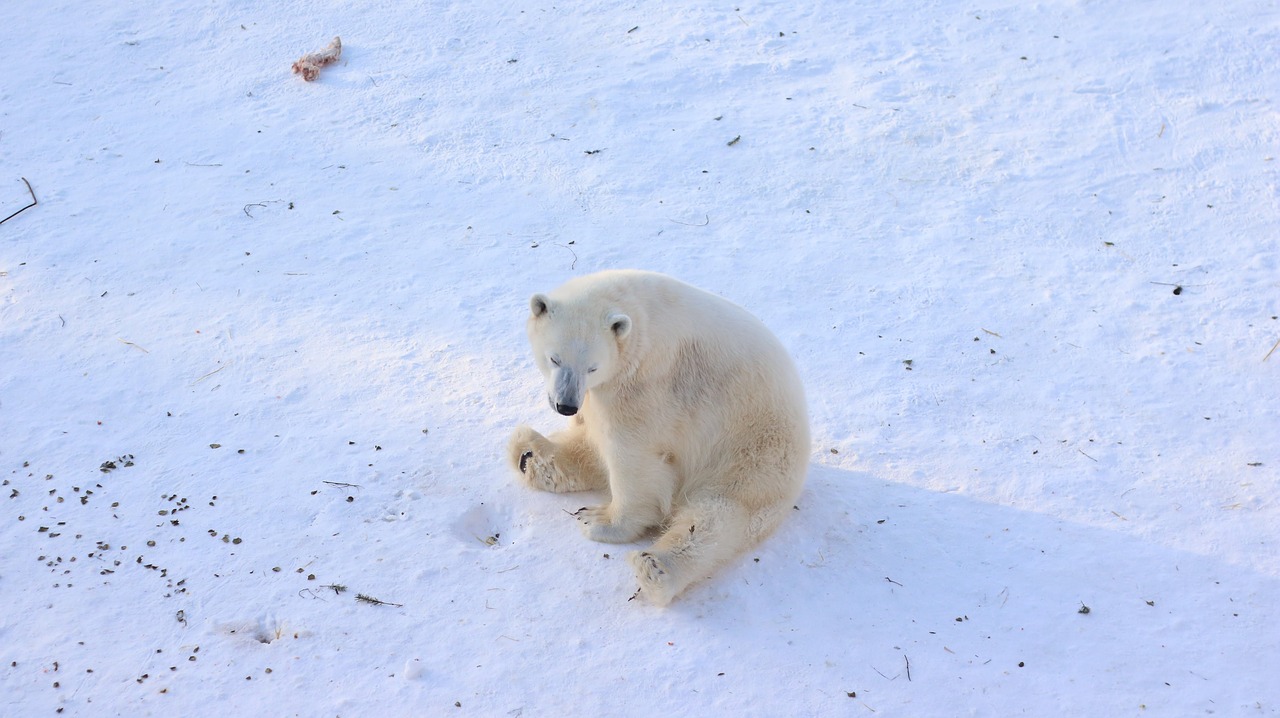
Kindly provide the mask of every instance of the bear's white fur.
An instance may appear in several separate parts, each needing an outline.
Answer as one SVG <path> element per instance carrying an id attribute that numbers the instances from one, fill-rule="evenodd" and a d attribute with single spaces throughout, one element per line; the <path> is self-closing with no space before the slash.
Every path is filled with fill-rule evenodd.
<path id="1" fill-rule="evenodd" d="M 802 385 L 792 359 L 762 322 L 731 302 L 661 274 L 626 270 L 601 272 L 571 280 L 550 293 L 532 296 L 527 328 L 536 363 L 545 378 L 549 403 L 560 413 L 572 416 L 569 427 L 547 438 L 526 425 L 517 428 L 509 441 L 509 462 L 527 485 L 550 492 L 606 490 L 609 504 L 576 512 L 587 537 L 607 543 L 632 543 L 656 528 L 662 534 L 649 550 L 628 554 L 645 598 L 664 606 L 685 588 L 768 535 L 789 512 L 805 481 L 809 452 L 809 427 Z"/>

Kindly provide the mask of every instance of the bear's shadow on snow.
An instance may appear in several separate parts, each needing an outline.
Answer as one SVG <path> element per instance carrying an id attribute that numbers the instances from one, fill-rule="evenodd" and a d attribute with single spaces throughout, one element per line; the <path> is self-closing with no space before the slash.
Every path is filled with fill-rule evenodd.
<path id="1" fill-rule="evenodd" d="M 881 630 L 897 625 L 906 633 L 919 631 L 922 624 L 943 625 L 984 614 L 1022 621 L 1121 621 L 1112 625 L 1119 631 L 1130 621 L 1143 620 L 1149 630 L 1243 608 L 1242 603 L 1266 605 L 1280 599 L 1280 579 L 1217 559 L 1170 548 L 1118 530 L 1079 524 L 1028 511 L 983 502 L 955 493 L 941 493 L 877 479 L 866 473 L 811 465 L 808 481 L 791 518 L 774 535 L 715 576 L 694 585 L 665 611 L 720 624 L 725 631 L 738 633 L 787 623 L 860 631 Z M 770 618 L 743 623 L 741 615 Z"/>

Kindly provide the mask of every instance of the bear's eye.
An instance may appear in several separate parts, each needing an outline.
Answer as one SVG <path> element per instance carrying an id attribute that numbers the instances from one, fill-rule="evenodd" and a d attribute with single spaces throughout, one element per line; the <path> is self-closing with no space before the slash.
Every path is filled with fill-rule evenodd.
<path id="1" fill-rule="evenodd" d="M 551 364 L 557 367 L 561 366 L 560 360 L 556 357 L 553 356 L 548 358 Z"/>
<path id="2" fill-rule="evenodd" d="M 594 373 L 597 371 L 598 367 L 593 366 L 588 369 L 588 373 Z"/>

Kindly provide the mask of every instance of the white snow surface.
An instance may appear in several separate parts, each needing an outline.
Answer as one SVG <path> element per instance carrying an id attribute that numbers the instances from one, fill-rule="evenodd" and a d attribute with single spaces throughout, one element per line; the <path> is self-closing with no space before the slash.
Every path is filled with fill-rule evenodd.
<path id="1" fill-rule="evenodd" d="M 1280 161 L 1280 7 L 1273 1 L 834 2 L 329 2 L 10 0 L 0 6 L 0 217 L 39 202 L 0 225 L 0 709 L 5 716 L 582 716 L 705 715 L 1114 716 L 1275 715 L 1280 707 L 1280 349 Z M 662 271 L 731 299 L 760 317 L 793 353 L 807 387 L 814 436 L 809 480 L 792 516 L 775 535 L 662 610 L 636 599 L 625 547 L 589 543 L 566 512 L 602 497 L 532 493 L 502 464 L 506 437 L 521 422 L 551 432 L 564 421 L 547 408 L 523 331 L 528 296 L 579 274 L 624 266 Z M 340 35 L 342 58 L 307 84 L 289 66 Z"/>

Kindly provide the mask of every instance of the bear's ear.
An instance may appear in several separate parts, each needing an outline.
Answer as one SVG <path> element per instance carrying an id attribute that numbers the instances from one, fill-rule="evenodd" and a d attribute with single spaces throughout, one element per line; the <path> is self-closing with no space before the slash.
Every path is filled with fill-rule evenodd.
<path id="1" fill-rule="evenodd" d="M 530 306 L 531 312 L 534 317 L 541 317 L 549 311 L 549 299 L 543 294 L 539 293 L 533 295 L 530 300 Z"/>
<path id="2" fill-rule="evenodd" d="M 632 328 L 632 321 L 630 317 L 624 314 L 611 314 L 608 319 L 608 324 L 611 330 L 617 339 L 622 339 L 626 337 Z"/>

